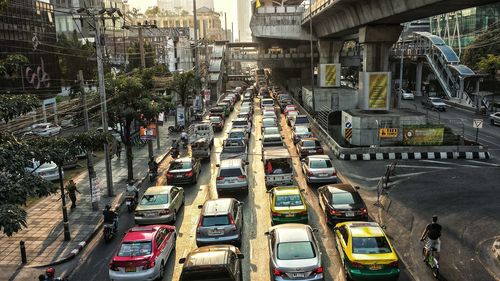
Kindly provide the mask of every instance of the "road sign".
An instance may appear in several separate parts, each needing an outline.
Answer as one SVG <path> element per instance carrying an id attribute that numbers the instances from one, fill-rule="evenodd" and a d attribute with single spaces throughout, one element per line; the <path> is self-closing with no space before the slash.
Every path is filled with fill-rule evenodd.
<path id="1" fill-rule="evenodd" d="M 346 128 L 352 128 L 352 124 L 350 122 L 346 122 L 345 125 Z"/>
<path id="2" fill-rule="evenodd" d="M 349 141 L 351 140 L 352 136 L 352 128 L 346 128 L 344 134 L 346 140 Z"/>
<path id="3" fill-rule="evenodd" d="M 474 119 L 473 122 L 473 128 L 474 128 L 478 129 L 483 127 L 483 119 Z"/>
<path id="4" fill-rule="evenodd" d="M 398 136 L 398 128 L 380 128 L 379 131 L 379 137 L 382 138 L 397 138 Z"/>

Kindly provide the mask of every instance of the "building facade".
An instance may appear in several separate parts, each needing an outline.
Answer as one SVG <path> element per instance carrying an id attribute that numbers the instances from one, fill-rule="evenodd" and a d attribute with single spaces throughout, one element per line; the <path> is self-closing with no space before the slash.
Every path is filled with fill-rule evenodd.
<path id="1" fill-rule="evenodd" d="M 157 5 L 160 11 L 171 11 L 169 12 L 181 11 L 183 10 L 188 12 L 189 14 L 193 14 L 193 0 L 157 0 Z M 205 7 L 211 10 L 215 9 L 214 8 L 214 0 L 196 0 L 197 9 Z"/>
<path id="2" fill-rule="evenodd" d="M 53 96 L 60 92 L 60 72 L 58 58 L 59 51 L 56 38 L 56 32 L 54 18 L 54 6 L 45 2 L 33 0 L 18 0 L 16 1 L 8 1 L 7 6 L 0 11 L 0 59 L 3 59 L 9 55 L 23 55 L 29 60 L 28 64 L 19 66 L 19 70 L 7 75 L 0 76 L 0 92 L 25 92 L 38 94 L 44 97 Z"/>
<path id="3" fill-rule="evenodd" d="M 237 6 L 238 28 L 237 33 L 238 41 L 241 42 L 251 42 L 252 40 L 250 26 L 250 22 L 251 10 L 252 2 L 249 0 L 237 0 Z"/>

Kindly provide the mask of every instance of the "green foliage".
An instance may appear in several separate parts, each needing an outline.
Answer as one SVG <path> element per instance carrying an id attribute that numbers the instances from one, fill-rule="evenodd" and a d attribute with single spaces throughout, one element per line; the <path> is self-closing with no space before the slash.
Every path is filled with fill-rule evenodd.
<path id="1" fill-rule="evenodd" d="M 92 79 L 97 77 L 97 62 L 87 59 L 90 58 L 95 57 L 95 50 L 92 44 L 83 44 L 77 39 L 79 38 L 75 30 L 70 38 L 69 38 L 62 34 L 57 44 L 62 48 L 60 48 L 59 63 L 61 71 L 61 75 L 63 79 L 70 81 L 77 79 L 78 71 L 82 69 L 85 79 Z"/>
<path id="2" fill-rule="evenodd" d="M 15 118 L 19 116 L 27 113 L 31 111 L 35 108 L 40 105 L 40 101 L 35 96 L 31 95 L 0 95 L 0 119 L 6 123 Z"/>
<path id="3" fill-rule="evenodd" d="M 461 60 L 463 64 L 467 65 L 475 70 L 479 70 L 478 67 L 478 63 L 489 54 L 496 55 L 500 54 L 500 44 L 497 43 L 498 38 L 500 38 L 500 28 L 496 28 L 488 31 L 477 37 L 473 44 L 468 47 L 464 52 L 464 54 Z"/>
<path id="4" fill-rule="evenodd" d="M 481 57 L 479 61 L 476 66 L 478 71 L 482 73 L 485 73 L 494 76 L 496 72 L 496 71 L 500 69 L 500 55 L 497 55 L 489 54 L 485 57 Z"/>
<path id="5" fill-rule="evenodd" d="M 183 106 L 187 106 L 187 101 L 189 96 L 193 96 L 197 94 L 201 89 L 201 82 L 199 78 L 195 74 L 193 70 L 188 72 L 180 73 L 174 73 L 171 81 L 166 89 L 174 92 L 178 95 Z"/>
<path id="6" fill-rule="evenodd" d="M 149 17 L 153 17 L 159 15 L 160 13 L 159 7 L 157 6 L 152 6 L 154 7 L 150 7 L 146 9 L 145 14 L 145 15 Z"/>
<path id="7" fill-rule="evenodd" d="M 131 45 L 128 49 L 129 59 L 129 69 L 134 70 L 132 69 L 140 68 L 141 66 L 141 60 L 139 43 L 136 42 Z M 152 67 L 154 64 L 154 54 L 152 46 L 148 43 L 144 43 L 145 60 L 146 68 Z"/>
<path id="8" fill-rule="evenodd" d="M 1 60 L 0 61 L 0 75 L 7 75 L 16 74 L 18 73 L 21 66 L 29 63 L 29 62 L 28 58 L 23 55 L 15 54 L 10 54 L 12 55 L 8 55 L 5 59 Z"/>

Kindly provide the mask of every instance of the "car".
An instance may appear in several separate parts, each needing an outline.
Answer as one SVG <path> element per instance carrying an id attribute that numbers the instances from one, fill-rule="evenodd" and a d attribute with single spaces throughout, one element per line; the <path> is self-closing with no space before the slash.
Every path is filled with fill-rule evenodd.
<path id="1" fill-rule="evenodd" d="M 280 134 L 280 130 L 279 127 L 275 126 L 276 127 L 265 127 L 262 132 L 263 137 L 264 136 L 269 135 L 273 135 Z"/>
<path id="2" fill-rule="evenodd" d="M 227 139 L 230 140 L 244 140 L 248 145 L 248 141 L 249 135 L 245 129 L 243 128 L 234 128 L 229 131 Z"/>
<path id="3" fill-rule="evenodd" d="M 290 125 L 292 128 L 298 126 L 309 126 L 310 123 L 308 118 L 307 115 L 298 115 L 294 117 L 290 120 Z"/>
<path id="4" fill-rule="evenodd" d="M 298 154 L 300 158 L 303 158 L 309 155 L 317 155 L 325 153 L 318 139 L 316 138 L 302 138 L 296 145 L 296 149 Z"/>
<path id="5" fill-rule="evenodd" d="M 332 184 L 323 186 L 318 189 L 319 204 L 325 215 L 325 221 L 329 224 L 335 226 L 337 223 L 347 221 L 368 221 L 368 211 L 365 203 L 356 189 L 352 185 L 340 183 L 341 184 Z"/>
<path id="6" fill-rule="evenodd" d="M 216 131 L 222 131 L 224 127 L 224 120 L 222 117 L 218 116 L 210 116 L 209 119 L 209 121 L 215 132 Z"/>
<path id="7" fill-rule="evenodd" d="M 500 112 L 497 112 L 489 115 L 490 117 L 490 121 L 491 125 L 500 124 Z"/>
<path id="8" fill-rule="evenodd" d="M 308 126 L 297 126 L 293 128 L 292 135 L 292 139 L 294 143 L 295 144 L 299 142 L 302 138 L 309 138 L 313 137 L 313 134 Z"/>
<path id="9" fill-rule="evenodd" d="M 242 273 L 243 269 L 241 263 L 244 256 L 237 247 L 230 245 L 213 245 L 211 246 L 205 246 L 193 250 L 184 258 L 179 259 L 179 263 L 183 265 L 179 280 L 180 281 L 208 281 L 212 280 L 235 281 L 243 281 Z"/>
<path id="10" fill-rule="evenodd" d="M 251 125 L 252 123 L 252 117 L 250 113 L 248 112 L 240 112 L 239 114 L 238 112 L 237 118 L 243 118 L 249 121 Z"/>
<path id="11" fill-rule="evenodd" d="M 264 118 L 262 119 L 261 130 L 263 131 L 268 127 L 278 127 L 278 123 L 276 118 Z"/>
<path id="12" fill-rule="evenodd" d="M 235 100 L 232 99 L 234 98 L 229 97 L 225 97 L 227 98 L 224 98 L 222 102 L 225 102 L 228 106 L 230 111 L 233 111 L 234 110 L 234 106 Z"/>
<path id="13" fill-rule="evenodd" d="M 219 107 L 223 109 L 223 112 L 225 117 L 228 117 L 231 111 L 230 108 L 229 102 L 224 101 L 220 101 L 222 102 L 217 103 L 217 107 Z"/>
<path id="14" fill-rule="evenodd" d="M 58 166 L 54 162 L 50 162 L 40 163 L 40 162 L 33 159 L 33 160 L 27 162 L 25 169 L 27 172 L 36 174 L 37 175 L 48 181 L 58 181 L 59 179 L 59 173 Z M 62 171 L 62 176 L 64 180 L 64 171 Z"/>
<path id="15" fill-rule="evenodd" d="M 154 186 L 148 187 L 139 201 L 134 214 L 135 223 L 140 225 L 149 224 L 154 224 L 175 222 L 180 208 L 184 205 L 185 197 L 183 188 L 170 185 L 166 185 L 164 186 Z"/>
<path id="16" fill-rule="evenodd" d="M 336 171 L 328 155 L 310 155 L 301 160 L 302 170 L 305 176 L 307 183 L 338 183 L 337 175 Z"/>
<path id="17" fill-rule="evenodd" d="M 167 183 L 172 185 L 177 184 L 182 184 L 195 183 L 197 182 L 201 167 L 200 159 L 189 157 L 184 157 L 182 158 L 173 159 L 166 173 Z"/>
<path id="18" fill-rule="evenodd" d="M 130 229 L 125 233 L 120 245 L 114 255 L 109 264 L 109 277 L 112 281 L 129 280 L 154 280 L 156 279 L 163 280 L 169 258 L 171 254 L 175 249 L 177 235 L 175 226 L 163 225 L 151 225 L 149 226 L 137 226 Z"/>
<path id="19" fill-rule="evenodd" d="M 298 111 L 297 107 L 295 105 L 291 104 L 288 105 L 287 104 L 283 111 L 286 115 L 289 111 Z"/>
<path id="20" fill-rule="evenodd" d="M 223 146 L 222 150 L 220 154 L 220 160 L 229 159 L 241 158 L 242 159 L 247 160 L 248 156 L 248 148 L 247 143 L 245 140 L 239 139 L 225 139 L 223 142 Z"/>
<path id="21" fill-rule="evenodd" d="M 444 111 L 446 111 L 446 105 L 441 98 L 435 97 L 427 97 L 423 102 L 422 100 L 422 105 L 433 110 Z"/>
<path id="22" fill-rule="evenodd" d="M 248 193 L 248 189 L 249 183 L 247 175 L 247 170 L 246 165 L 249 163 L 239 157 L 234 159 L 229 159 L 221 160 L 220 164 L 217 164 L 218 170 L 216 176 L 216 188 L 218 193 L 229 192 L 238 192 L 243 191 L 244 193 Z"/>
<path id="23" fill-rule="evenodd" d="M 75 117 L 74 119 L 73 115 L 67 114 L 66 116 L 65 114 L 61 120 L 61 127 L 72 127 L 76 126 L 74 122 Z"/>
<path id="24" fill-rule="evenodd" d="M 252 99 L 253 97 L 253 96 L 252 92 L 246 92 L 243 97 L 245 99 Z"/>
<path id="25" fill-rule="evenodd" d="M 302 194 L 302 190 L 295 186 L 281 186 L 279 187 L 275 187 L 267 191 L 270 195 L 271 217 L 272 218 L 271 223 L 274 225 L 284 223 L 301 223 L 308 224 L 308 208 L 305 199 Z"/>
<path id="26" fill-rule="evenodd" d="M 291 120 L 296 117 L 299 113 L 300 112 L 291 110 L 289 111 L 288 111 L 286 115 L 287 123 L 290 127 L 291 125 Z"/>
<path id="27" fill-rule="evenodd" d="M 215 116 L 219 116 L 224 120 L 226 115 L 225 114 L 225 108 L 221 106 L 217 106 L 210 108 L 209 113 L 209 115 L 210 117 Z"/>
<path id="28" fill-rule="evenodd" d="M 251 107 L 247 106 L 241 106 L 240 109 L 239 113 L 246 113 L 250 115 L 254 114 L 253 113 L 253 111 Z"/>
<path id="29" fill-rule="evenodd" d="M 196 244 L 198 247 L 216 244 L 231 244 L 239 247 L 241 246 L 243 231 L 243 203 L 233 198 L 221 198 L 217 199 L 208 200 L 202 205 L 197 206 L 201 209 L 201 212 L 196 230 Z"/>
<path id="30" fill-rule="evenodd" d="M 277 116 L 274 110 L 273 111 L 265 110 L 267 111 L 263 111 L 262 116 L 264 118 L 273 118 L 277 119 Z"/>
<path id="31" fill-rule="evenodd" d="M 47 137 L 57 135 L 61 132 L 61 127 L 57 125 L 55 125 L 51 123 L 39 123 L 41 124 L 36 124 L 33 130 L 32 131 L 33 134 L 38 136 Z"/>
<path id="32" fill-rule="evenodd" d="M 241 108 L 245 107 L 249 107 L 253 112 L 253 101 L 249 100 L 251 101 L 244 100 L 243 102 L 242 100 Z"/>
<path id="33" fill-rule="evenodd" d="M 290 223 L 271 227 L 265 234 L 268 239 L 268 243 L 270 259 L 270 264 L 271 280 L 277 281 L 296 280 L 311 281 L 320 280 L 324 280 L 322 261 L 322 254 L 317 240 L 314 234 L 316 231 L 309 226 L 302 224 Z"/>
<path id="34" fill-rule="evenodd" d="M 410 90 L 404 89 L 400 89 L 399 92 L 401 96 L 401 99 L 406 100 L 414 100 L 414 95 Z"/>
<path id="35" fill-rule="evenodd" d="M 232 121 L 232 128 L 241 128 L 245 129 L 248 134 L 250 134 L 251 130 L 251 126 L 252 126 L 248 119 L 242 118 L 237 118 Z"/>
<path id="36" fill-rule="evenodd" d="M 262 108 L 266 106 L 269 106 L 274 107 L 275 103 L 274 105 L 274 100 L 271 98 L 262 98 L 261 100 L 260 107 Z"/>
<path id="37" fill-rule="evenodd" d="M 279 133 L 277 134 L 268 134 L 270 133 L 263 135 L 262 139 L 261 137 L 262 146 L 262 150 L 267 147 L 276 147 L 276 146 L 280 147 L 284 147 L 285 145 L 282 137 Z"/>
<path id="38" fill-rule="evenodd" d="M 400 273 L 398 257 L 382 228 L 375 222 L 357 222 L 350 221 L 337 224 L 334 229 L 334 234 L 336 242 L 336 247 L 339 253 L 344 270 L 347 278 L 355 281 L 362 280 L 398 280 Z"/>

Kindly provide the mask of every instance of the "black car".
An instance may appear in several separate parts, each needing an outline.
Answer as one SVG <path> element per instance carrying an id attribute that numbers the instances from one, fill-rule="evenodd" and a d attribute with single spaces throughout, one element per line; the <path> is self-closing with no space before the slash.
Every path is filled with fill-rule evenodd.
<path id="1" fill-rule="evenodd" d="M 168 185 L 181 184 L 196 183 L 200 172 L 201 166 L 200 160 L 195 158 L 189 157 L 185 157 L 183 158 L 179 158 L 172 161 L 170 165 L 166 174 Z"/>
<path id="2" fill-rule="evenodd" d="M 327 223 L 334 225 L 340 222 L 347 221 L 368 221 L 368 213 L 366 205 L 356 189 L 349 184 L 332 184 L 323 186 L 318 189 L 319 203 L 324 212 Z"/>
<path id="3" fill-rule="evenodd" d="M 316 138 L 302 138 L 301 140 L 297 142 L 296 146 L 297 152 L 300 158 L 303 158 L 309 155 L 319 155 L 324 154 L 324 151 L 318 139 Z"/>

